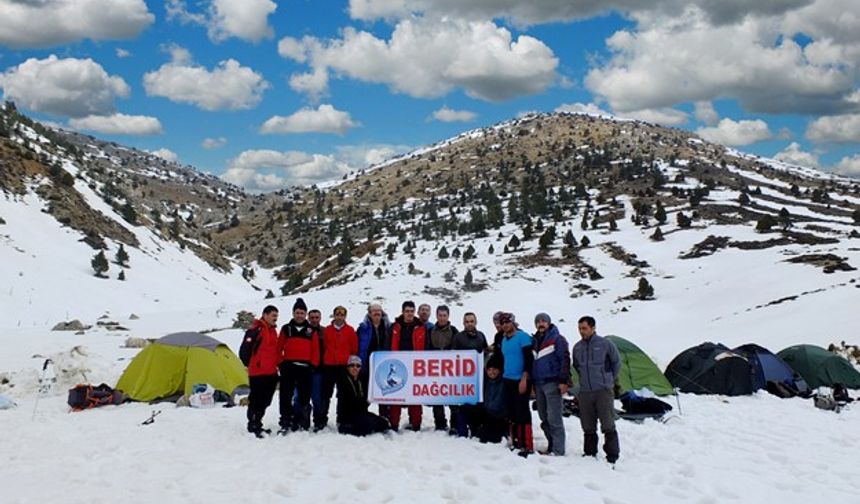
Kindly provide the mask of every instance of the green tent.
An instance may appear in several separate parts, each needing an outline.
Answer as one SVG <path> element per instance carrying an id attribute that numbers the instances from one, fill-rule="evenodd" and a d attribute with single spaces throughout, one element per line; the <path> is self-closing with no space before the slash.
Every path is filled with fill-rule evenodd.
<path id="1" fill-rule="evenodd" d="M 823 348 L 812 345 L 795 345 L 780 351 L 777 355 L 781 358 L 793 369 L 800 374 L 811 388 L 816 388 L 822 386 L 832 387 L 834 383 L 840 383 L 848 388 L 860 389 L 860 373 L 844 358 Z"/>
<path id="2" fill-rule="evenodd" d="M 194 384 L 203 383 L 211 385 L 214 389 L 232 394 L 236 388 L 248 385 L 247 370 L 229 347 L 215 339 L 198 333 L 175 333 L 164 337 L 147 346 L 133 359 L 124 372 L 115 388 L 124 392 L 134 401 L 152 401 L 182 394 L 189 395 Z"/>
<path id="3" fill-rule="evenodd" d="M 670 395 L 674 393 L 672 386 L 657 366 L 641 349 L 631 342 L 618 336 L 607 336 L 606 339 L 610 340 L 617 348 L 621 357 L 622 365 L 618 379 L 622 392 L 647 388 L 658 395 Z M 575 369 L 571 369 L 573 382 L 578 384 L 579 378 Z"/>

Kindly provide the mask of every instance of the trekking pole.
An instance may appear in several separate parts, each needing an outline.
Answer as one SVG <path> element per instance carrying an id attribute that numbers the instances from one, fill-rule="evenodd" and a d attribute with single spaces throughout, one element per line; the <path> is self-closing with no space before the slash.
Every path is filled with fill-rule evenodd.
<path id="1" fill-rule="evenodd" d="M 676 386 L 675 388 L 673 388 L 676 401 L 678 408 L 678 413 L 680 417 L 682 415 L 682 413 L 679 396 L 679 390 Z"/>
<path id="2" fill-rule="evenodd" d="M 155 422 L 155 417 L 161 414 L 161 409 L 157 411 L 153 410 L 151 416 L 140 424 L 143 425 L 149 425 Z"/>
<path id="3" fill-rule="evenodd" d="M 47 395 L 55 378 L 50 380 L 47 377 L 48 366 L 54 363 L 50 359 L 46 359 L 44 363 L 43 363 L 41 375 L 39 379 L 39 386 L 31 420 L 35 420 L 35 418 L 39 402 L 42 396 Z"/>

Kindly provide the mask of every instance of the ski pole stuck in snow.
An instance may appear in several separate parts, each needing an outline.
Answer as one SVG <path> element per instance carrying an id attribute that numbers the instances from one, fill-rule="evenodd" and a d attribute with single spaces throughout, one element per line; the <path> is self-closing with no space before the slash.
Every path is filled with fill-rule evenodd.
<path id="1" fill-rule="evenodd" d="M 39 387 L 33 411 L 32 417 L 33 421 L 35 418 L 39 402 L 42 397 L 47 395 L 50 391 L 54 382 L 56 382 L 56 376 L 53 371 L 53 361 L 50 359 L 46 359 L 43 364 L 41 374 L 39 380 Z"/>
<path id="2" fill-rule="evenodd" d="M 159 415 L 161 413 L 161 409 L 157 411 L 152 411 L 152 412 L 151 416 L 142 422 L 141 425 L 149 425 L 155 422 L 155 417 Z"/>

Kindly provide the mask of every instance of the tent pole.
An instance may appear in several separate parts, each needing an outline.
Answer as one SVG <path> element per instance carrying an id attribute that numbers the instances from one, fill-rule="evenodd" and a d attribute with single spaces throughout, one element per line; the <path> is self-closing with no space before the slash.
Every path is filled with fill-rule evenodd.
<path id="1" fill-rule="evenodd" d="M 679 396 L 679 388 L 675 387 L 673 388 L 676 401 L 678 408 L 678 413 L 680 417 L 682 415 L 682 413 Z"/>

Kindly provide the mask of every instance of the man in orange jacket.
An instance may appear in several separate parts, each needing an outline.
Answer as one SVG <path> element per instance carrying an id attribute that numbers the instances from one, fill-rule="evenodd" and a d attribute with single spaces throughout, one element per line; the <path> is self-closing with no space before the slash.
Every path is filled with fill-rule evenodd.
<path id="1" fill-rule="evenodd" d="M 333 322 L 323 330 L 321 406 L 319 413 L 314 410 L 314 431 L 318 431 L 326 427 L 328 420 L 328 412 L 336 384 L 341 382 L 350 356 L 358 354 L 359 347 L 357 334 L 354 328 L 346 322 L 347 310 L 344 306 L 337 306 L 333 312 Z"/>
<path id="2" fill-rule="evenodd" d="M 262 439 L 264 433 L 268 434 L 272 431 L 263 428 L 262 421 L 266 410 L 271 403 L 279 379 L 278 374 L 278 364 L 280 359 L 277 330 L 278 310 L 275 306 L 270 305 L 265 307 L 261 318 L 254 321 L 251 327 L 246 331 L 240 349 L 240 357 L 248 369 L 250 391 L 247 415 L 248 422 L 247 430 Z"/>
<path id="3" fill-rule="evenodd" d="M 426 326 L 416 315 L 414 302 L 410 300 L 402 303 L 402 313 L 389 328 L 389 333 L 386 342 L 386 349 L 392 351 L 422 351 L 427 349 L 427 335 Z M 409 429 L 415 431 L 420 430 L 422 419 L 422 405 L 417 405 L 408 405 Z M 393 430 L 399 430 L 402 406 L 391 406 L 389 410 L 390 422 Z"/>

